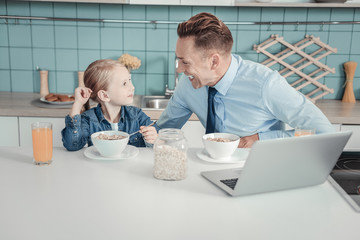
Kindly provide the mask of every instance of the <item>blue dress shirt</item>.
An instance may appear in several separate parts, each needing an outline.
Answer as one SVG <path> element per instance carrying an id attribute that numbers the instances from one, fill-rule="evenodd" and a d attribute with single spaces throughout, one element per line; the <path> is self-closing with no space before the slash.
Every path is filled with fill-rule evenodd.
<path id="1" fill-rule="evenodd" d="M 259 139 L 267 139 L 287 137 L 293 136 L 295 130 L 285 130 L 285 122 L 291 127 L 300 126 L 306 128 L 315 128 L 317 133 L 335 132 L 335 130 L 324 114 L 310 101 L 302 94 L 289 85 L 285 78 L 275 71 L 261 64 L 250 61 L 244 60 L 238 55 L 232 55 L 231 63 L 224 77 L 214 86 L 218 92 L 214 98 L 216 118 L 215 132 L 222 132 L 232 133 L 242 136 L 247 136 L 259 133 Z M 203 126 L 206 126 L 208 87 L 203 87 L 195 90 L 187 76 L 183 74 L 167 107 L 160 117 L 157 123 L 160 128 L 182 128 L 193 112 L 197 115 Z"/>
<path id="2" fill-rule="evenodd" d="M 70 151 L 75 151 L 84 147 L 85 145 L 92 146 L 93 144 L 91 140 L 91 134 L 96 132 L 108 130 L 113 130 L 114 127 L 105 118 L 102 112 L 100 103 L 97 106 L 81 114 L 75 115 L 72 119 L 68 114 L 65 118 L 65 127 L 62 131 L 62 139 L 64 147 Z M 139 108 L 131 106 L 121 106 L 120 119 L 117 125 L 117 130 L 129 133 L 130 134 L 139 130 L 141 126 L 149 126 L 152 122 L 148 116 Z M 140 132 L 130 136 L 129 144 L 138 147 L 152 146 L 152 144 L 146 142 Z M 160 129 L 155 123 L 154 127 L 158 130 Z"/>

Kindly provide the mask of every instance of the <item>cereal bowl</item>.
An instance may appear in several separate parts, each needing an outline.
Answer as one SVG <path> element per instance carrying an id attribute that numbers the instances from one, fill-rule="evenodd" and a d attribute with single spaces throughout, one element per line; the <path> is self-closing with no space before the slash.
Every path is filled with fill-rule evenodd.
<path id="1" fill-rule="evenodd" d="M 95 147 L 98 151 L 103 157 L 113 157 L 120 156 L 123 151 L 127 145 L 129 140 L 129 134 L 125 132 L 119 131 L 101 131 L 92 134 L 91 139 Z"/>
<path id="2" fill-rule="evenodd" d="M 205 148 L 211 158 L 220 160 L 222 159 L 226 159 L 230 158 L 233 153 L 234 153 L 238 146 L 240 141 L 240 137 L 234 134 L 226 133 L 211 133 L 203 136 L 202 140 Z"/>

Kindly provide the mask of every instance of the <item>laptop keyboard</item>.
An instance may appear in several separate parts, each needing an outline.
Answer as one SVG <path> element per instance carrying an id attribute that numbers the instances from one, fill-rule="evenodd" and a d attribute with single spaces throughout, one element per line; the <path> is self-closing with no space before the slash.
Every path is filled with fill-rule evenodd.
<path id="1" fill-rule="evenodd" d="M 238 180 L 238 178 L 232 178 L 234 179 L 230 179 L 220 180 L 220 181 L 229 187 L 234 190 L 236 184 Z"/>

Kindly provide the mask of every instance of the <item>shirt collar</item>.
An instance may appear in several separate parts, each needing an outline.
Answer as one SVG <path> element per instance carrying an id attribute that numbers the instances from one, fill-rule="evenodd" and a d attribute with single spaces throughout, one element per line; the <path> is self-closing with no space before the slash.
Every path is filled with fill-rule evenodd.
<path id="1" fill-rule="evenodd" d="M 231 56 L 231 63 L 227 71 L 220 81 L 214 86 L 218 92 L 219 92 L 223 95 L 226 95 L 227 92 L 231 86 L 234 79 L 236 75 L 238 67 L 236 65 L 236 60 L 234 56 L 232 54 Z"/>
<path id="2" fill-rule="evenodd" d="M 96 108 L 95 111 L 96 115 L 98 118 L 99 122 L 101 122 L 105 120 L 106 122 L 107 120 L 105 118 L 103 113 L 101 109 L 101 104 L 99 103 Z M 125 110 L 126 106 L 122 106 L 121 108 L 120 115 L 120 122 L 123 122 L 125 117 Z"/>

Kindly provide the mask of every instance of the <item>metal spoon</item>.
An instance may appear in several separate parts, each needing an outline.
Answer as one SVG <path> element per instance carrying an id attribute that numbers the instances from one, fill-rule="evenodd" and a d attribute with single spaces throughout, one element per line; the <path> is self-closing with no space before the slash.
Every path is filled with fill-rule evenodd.
<path id="1" fill-rule="evenodd" d="M 129 133 L 129 137 L 141 131 L 139 130 L 130 134 Z M 153 126 L 157 121 L 157 120 L 155 121 L 146 127 Z"/>

